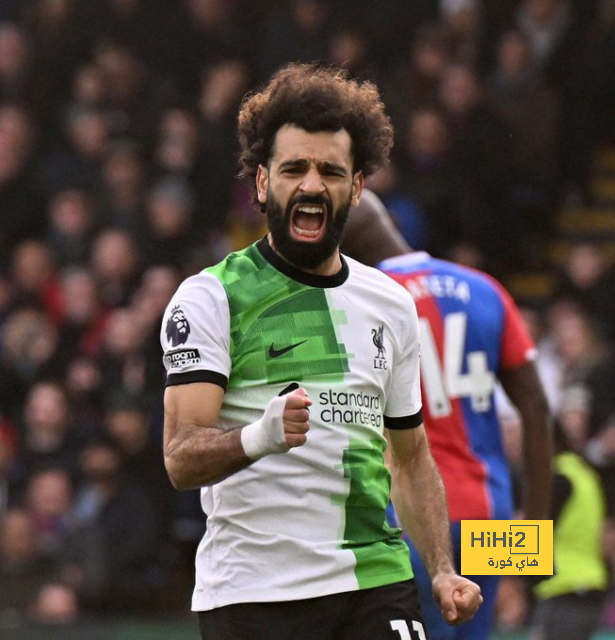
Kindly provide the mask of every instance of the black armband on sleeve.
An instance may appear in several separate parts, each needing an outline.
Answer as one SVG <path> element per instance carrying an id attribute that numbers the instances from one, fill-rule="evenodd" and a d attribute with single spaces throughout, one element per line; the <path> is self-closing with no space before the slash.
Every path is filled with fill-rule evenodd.
<path id="1" fill-rule="evenodd" d="M 197 382 L 206 382 L 215 384 L 226 390 L 228 380 L 226 376 L 217 372 L 206 370 L 201 370 L 197 371 L 193 371 L 169 374 L 167 378 L 165 387 L 192 383 Z"/>
<path id="2" fill-rule="evenodd" d="M 423 417 L 422 410 L 419 410 L 416 414 L 408 416 L 393 418 L 384 416 L 384 426 L 389 429 L 394 430 L 400 430 L 416 428 L 423 423 Z"/>

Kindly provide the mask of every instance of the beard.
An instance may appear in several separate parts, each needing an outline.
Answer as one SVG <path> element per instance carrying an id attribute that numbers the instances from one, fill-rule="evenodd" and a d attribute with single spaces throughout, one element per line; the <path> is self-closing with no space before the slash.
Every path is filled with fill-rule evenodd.
<path id="1" fill-rule="evenodd" d="M 342 203 L 338 209 L 333 211 L 331 200 L 326 197 L 319 197 L 299 196 L 290 200 L 285 211 L 269 190 L 265 210 L 269 228 L 276 251 L 289 263 L 301 269 L 315 269 L 334 254 L 340 244 L 345 226 L 348 219 L 351 203 L 350 193 L 346 202 Z M 325 222 L 325 232 L 322 239 L 316 243 L 298 241 L 290 236 L 290 227 L 293 208 L 299 204 L 317 204 L 326 207 L 327 214 Z"/>

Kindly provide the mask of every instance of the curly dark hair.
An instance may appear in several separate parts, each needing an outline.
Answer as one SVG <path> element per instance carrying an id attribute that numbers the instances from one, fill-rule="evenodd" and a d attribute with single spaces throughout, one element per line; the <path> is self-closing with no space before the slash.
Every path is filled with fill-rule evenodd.
<path id="1" fill-rule="evenodd" d="M 353 171 L 361 170 L 366 176 L 374 173 L 378 168 L 387 164 L 390 151 L 393 145 L 393 129 L 376 85 L 368 81 L 360 82 L 351 78 L 346 70 L 314 64 L 291 63 L 276 73 L 262 90 L 247 95 L 242 102 L 238 117 L 238 132 L 240 144 L 240 177 L 255 179 L 259 164 L 267 166 L 276 133 L 284 124 L 291 124 L 310 132 L 347 130 L 351 138 L 354 163 Z"/>

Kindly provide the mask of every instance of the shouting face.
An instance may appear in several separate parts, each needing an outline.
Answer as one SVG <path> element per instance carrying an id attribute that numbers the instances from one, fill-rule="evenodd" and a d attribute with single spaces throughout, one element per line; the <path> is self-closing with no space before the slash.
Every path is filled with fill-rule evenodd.
<path id="1" fill-rule="evenodd" d="M 267 168 L 260 165 L 257 177 L 258 200 L 265 205 L 270 231 L 270 241 L 275 251 L 292 264 L 304 270 L 323 275 L 335 274 L 341 266 L 338 247 L 350 207 L 357 205 L 364 179 L 360 172 L 353 174 L 353 167 L 350 135 L 344 130 L 334 132 L 324 131 L 312 133 L 291 125 L 285 125 L 277 133 L 271 159 Z"/>

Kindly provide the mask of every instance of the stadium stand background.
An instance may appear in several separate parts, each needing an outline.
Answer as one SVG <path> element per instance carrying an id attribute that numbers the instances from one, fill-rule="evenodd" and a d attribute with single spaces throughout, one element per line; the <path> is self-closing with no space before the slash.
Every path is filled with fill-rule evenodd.
<path id="1" fill-rule="evenodd" d="M 180 280 L 263 234 L 263 218 L 251 207 L 249 190 L 236 180 L 235 116 L 241 97 L 289 60 L 343 63 L 354 76 L 378 82 L 397 130 L 392 165 L 370 180 L 413 247 L 483 268 L 504 281 L 524 309 L 540 348 L 539 363 L 555 416 L 579 424 L 583 448 L 602 474 L 613 514 L 615 455 L 615 358 L 615 2 L 611 0 L 263 0 L 4 0 L 0 5 L 0 586 L 0 637 L 69 637 L 114 638 L 195 637 L 189 610 L 194 549 L 206 525 L 195 492 L 176 494 L 166 479 L 161 456 L 163 371 L 157 333 L 163 308 Z M 501 638 L 524 638 L 533 602 L 526 584 L 510 579 L 503 588 L 498 622 Z M 517 420 L 502 401 L 502 413 L 512 460 L 519 448 Z M 615 535 L 610 520 L 605 535 L 605 554 L 615 567 Z M 615 625 L 615 599 L 604 615 L 604 639 Z"/>

